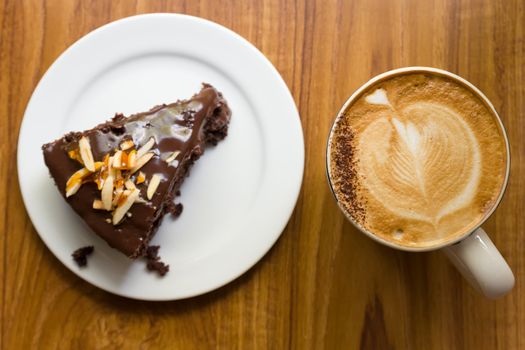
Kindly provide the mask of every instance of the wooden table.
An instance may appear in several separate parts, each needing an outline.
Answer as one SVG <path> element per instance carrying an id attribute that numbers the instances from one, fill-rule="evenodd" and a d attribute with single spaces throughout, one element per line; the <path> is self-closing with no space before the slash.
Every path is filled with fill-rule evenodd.
<path id="1" fill-rule="evenodd" d="M 522 0 L 476 1 L 377 1 L 249 1 L 139 1 L 1 0 L 0 5 L 0 181 L 1 317 L 1 349 L 93 348 L 236 349 L 389 349 L 525 349 L 525 239 L 525 4 Z M 15 159 L 18 130 L 29 96 L 46 69 L 72 42 L 101 25 L 126 16 L 150 12 L 182 12 L 213 20 L 239 33 L 260 49 L 281 72 L 299 106 L 306 144 L 306 163 L 303 188 L 294 214 L 279 241 L 257 265 L 236 281 L 214 292 L 188 300 L 158 303 L 134 301 L 108 294 L 76 277 L 54 257 L 37 235 L 25 211 L 19 191 Z M 334 116 L 347 97 L 373 75 L 397 67 L 412 65 L 434 66 L 455 72 L 473 82 L 493 101 L 509 132 L 513 160 L 509 187 L 500 208 L 485 226 L 517 275 L 516 287 L 509 295 L 497 301 L 488 300 L 471 289 L 441 253 L 411 254 L 384 248 L 356 231 L 337 209 L 326 184 L 324 163 L 325 141 Z"/>

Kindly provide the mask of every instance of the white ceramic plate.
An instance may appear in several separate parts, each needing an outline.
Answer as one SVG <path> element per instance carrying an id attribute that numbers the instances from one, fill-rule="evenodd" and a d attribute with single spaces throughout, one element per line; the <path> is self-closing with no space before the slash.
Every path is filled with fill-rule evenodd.
<path id="1" fill-rule="evenodd" d="M 20 132 L 18 148 L 18 172 L 24 203 L 35 227 L 44 242 L 61 262 L 83 279 L 109 292 L 132 298 L 148 300 L 171 300 L 195 296 L 215 289 L 231 281 L 249 269 L 268 251 L 281 234 L 295 206 L 302 180 L 304 161 L 304 145 L 299 116 L 290 92 L 277 71 L 261 52 L 240 36 L 217 24 L 199 18 L 174 14 L 151 14 L 126 18 L 106 25 L 86 35 L 66 50 L 47 71 L 35 90 L 27 107 Z M 120 112 L 127 114 L 147 110 L 154 105 L 189 97 L 200 89 L 201 81 L 210 83 L 223 93 L 233 111 L 228 137 L 215 148 L 209 148 L 192 170 L 181 189 L 184 212 L 176 221 L 167 216 L 151 244 L 161 244 L 160 256 L 171 267 L 164 279 L 146 271 L 144 261 L 132 261 L 110 247 L 93 233 L 63 200 L 49 176 L 42 157 L 41 146 L 62 136 L 65 132 L 88 129 Z M 85 245 L 95 245 L 95 253 L 90 257 L 87 268 L 77 268 L 70 255 L 74 250 Z"/>

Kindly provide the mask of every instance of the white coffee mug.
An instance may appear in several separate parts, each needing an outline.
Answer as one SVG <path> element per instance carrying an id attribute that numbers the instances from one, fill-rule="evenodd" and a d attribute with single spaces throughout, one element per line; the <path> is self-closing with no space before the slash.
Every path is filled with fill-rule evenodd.
<path id="1" fill-rule="evenodd" d="M 374 77 L 356 91 L 346 102 L 339 112 L 332 126 L 328 140 L 326 156 L 327 162 L 327 176 L 330 187 L 338 204 L 349 221 L 353 223 L 356 228 L 371 238 L 389 247 L 412 252 L 421 252 L 441 249 L 471 284 L 489 298 L 497 298 L 507 293 L 513 288 L 515 280 L 513 273 L 505 260 L 490 239 L 484 230 L 480 227 L 483 223 L 495 210 L 503 197 L 508 181 L 510 169 L 510 151 L 508 139 L 505 129 L 497 112 L 492 104 L 484 94 L 468 81 L 454 74 L 440 69 L 425 67 L 407 67 L 389 71 Z M 507 151 L 507 157 L 505 177 L 503 187 L 495 203 L 476 229 L 437 246 L 427 247 L 409 247 L 395 244 L 380 237 L 364 229 L 353 220 L 351 216 L 347 215 L 334 193 L 330 173 L 330 143 L 337 120 L 341 118 L 347 108 L 366 90 L 373 84 L 399 74 L 408 72 L 433 73 L 438 75 L 445 76 L 465 86 L 480 98 L 493 113 L 501 128 Z"/>

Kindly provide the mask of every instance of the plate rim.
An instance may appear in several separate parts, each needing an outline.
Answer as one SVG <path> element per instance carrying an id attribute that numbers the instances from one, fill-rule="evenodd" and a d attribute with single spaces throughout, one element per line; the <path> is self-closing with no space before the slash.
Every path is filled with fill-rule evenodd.
<path id="1" fill-rule="evenodd" d="M 184 14 L 172 13 L 149 13 L 125 17 L 105 24 L 87 33 L 65 49 L 46 70 L 35 87 L 27 104 L 19 130 L 17 146 L 17 170 L 20 175 L 23 165 L 22 155 L 20 151 L 22 142 L 27 131 L 27 113 L 34 101 L 34 97 L 45 84 L 48 76 L 58 69 L 66 56 L 78 46 L 91 37 L 121 24 L 153 17 L 168 17 L 175 20 L 183 19 L 193 21 L 201 25 L 208 25 L 214 30 L 221 30 L 242 43 L 242 47 L 253 51 L 264 64 L 274 72 L 273 76 L 280 85 L 294 113 L 291 117 L 296 125 L 301 145 L 298 149 L 300 157 L 299 161 L 300 165 L 296 188 L 290 191 L 293 195 L 293 203 L 279 232 L 268 246 L 259 255 L 251 257 L 253 258 L 236 272 L 216 283 L 193 293 L 184 294 L 174 297 L 157 297 L 153 295 L 131 295 L 121 291 L 108 288 L 97 280 L 83 274 L 81 270 L 74 269 L 63 261 L 60 255 L 46 239 L 34 223 L 34 214 L 28 208 L 27 202 L 30 198 L 24 189 L 25 185 L 19 175 L 18 180 L 24 206 L 35 230 L 46 246 L 61 263 L 79 277 L 89 283 L 109 293 L 132 299 L 151 301 L 163 301 L 184 299 L 208 293 L 222 287 L 243 275 L 260 261 L 270 250 L 281 236 L 294 212 L 301 191 L 304 174 L 305 156 L 305 147 L 303 130 L 297 106 L 287 85 L 277 69 L 263 53 L 247 40 L 232 30 L 212 21 L 199 17 Z"/>

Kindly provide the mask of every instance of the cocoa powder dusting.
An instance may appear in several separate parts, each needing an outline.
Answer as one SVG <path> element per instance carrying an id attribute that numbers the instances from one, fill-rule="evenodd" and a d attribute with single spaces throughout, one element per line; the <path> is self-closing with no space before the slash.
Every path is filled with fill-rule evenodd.
<path id="1" fill-rule="evenodd" d="M 337 122 L 331 142 L 331 179 L 334 192 L 338 200 L 342 205 L 346 212 L 359 224 L 363 226 L 366 219 L 366 213 L 358 191 L 359 187 L 357 172 L 357 161 L 355 158 L 355 148 L 354 144 L 355 134 L 351 127 L 347 121 L 346 115 L 344 115 Z"/>

